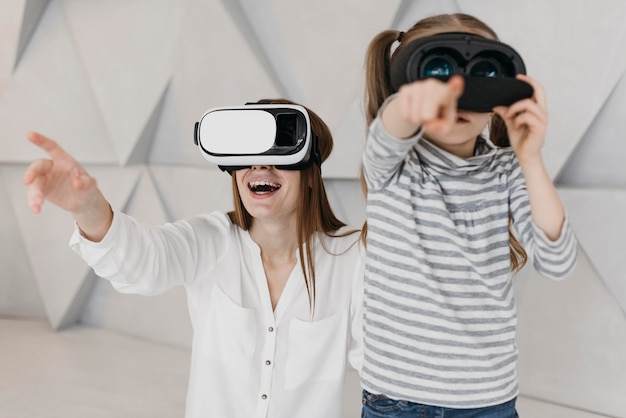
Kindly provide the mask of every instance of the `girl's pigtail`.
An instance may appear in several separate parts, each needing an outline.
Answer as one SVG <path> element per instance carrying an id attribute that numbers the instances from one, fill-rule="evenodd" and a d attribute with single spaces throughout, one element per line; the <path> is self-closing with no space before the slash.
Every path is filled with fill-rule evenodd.
<path id="1" fill-rule="evenodd" d="M 489 138 L 496 146 L 501 147 L 509 147 L 510 145 L 508 136 L 508 132 L 504 121 L 499 115 L 494 113 L 491 118 L 489 129 Z"/>
<path id="2" fill-rule="evenodd" d="M 366 95 L 365 99 L 367 122 L 368 126 L 374 120 L 380 107 L 383 103 L 385 99 L 393 93 L 390 77 L 390 69 L 391 47 L 398 38 L 400 32 L 396 30 L 386 30 L 377 35 L 370 43 L 366 54 L 365 67 L 365 73 Z"/>
<path id="3" fill-rule="evenodd" d="M 528 257 L 524 248 L 514 234 L 512 217 L 509 217 L 509 228 L 510 263 L 512 272 L 517 272 L 523 268 L 527 261 Z M 508 136 L 508 132 L 504 120 L 498 115 L 494 113 L 491 119 L 489 131 L 490 139 L 497 147 L 510 147 L 510 142 Z"/>

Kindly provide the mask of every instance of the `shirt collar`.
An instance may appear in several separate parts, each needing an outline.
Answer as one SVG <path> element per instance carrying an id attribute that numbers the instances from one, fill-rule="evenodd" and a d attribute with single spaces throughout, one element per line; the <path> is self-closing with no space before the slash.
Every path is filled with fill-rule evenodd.
<path id="1" fill-rule="evenodd" d="M 448 174 L 459 173 L 465 173 L 479 170 L 491 163 L 498 149 L 489 139 L 478 137 L 473 156 L 469 158 L 461 158 L 442 149 L 422 138 L 418 142 L 416 146 L 421 163 L 431 168 L 437 172 Z"/>

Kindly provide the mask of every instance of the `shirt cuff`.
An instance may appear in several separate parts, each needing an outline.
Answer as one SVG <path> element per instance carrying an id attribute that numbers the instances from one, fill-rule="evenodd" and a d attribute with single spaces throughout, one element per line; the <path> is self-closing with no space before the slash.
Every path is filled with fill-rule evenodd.
<path id="1" fill-rule="evenodd" d="M 120 219 L 120 214 L 113 210 L 113 217 L 111 225 L 109 229 L 101 241 L 95 242 L 88 239 L 81 233 L 80 229 L 76 223 L 74 225 L 74 229 L 69 242 L 69 246 L 89 264 L 91 260 L 99 259 L 101 255 L 108 253 L 113 244 L 114 238 L 117 234 L 121 220 Z"/>
<path id="2" fill-rule="evenodd" d="M 556 240 L 550 239 L 543 230 L 538 227 L 534 222 L 531 222 L 535 237 L 540 247 L 548 251 L 558 253 L 562 251 L 569 245 L 572 238 L 572 234 L 571 227 L 569 223 L 569 219 L 566 212 L 559 236 Z"/>

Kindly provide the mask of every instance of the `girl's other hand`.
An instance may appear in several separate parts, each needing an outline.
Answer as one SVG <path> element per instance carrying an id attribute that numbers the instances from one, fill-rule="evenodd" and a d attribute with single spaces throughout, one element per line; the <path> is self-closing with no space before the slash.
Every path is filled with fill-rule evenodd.
<path id="1" fill-rule="evenodd" d="M 537 160 L 541 158 L 541 149 L 543 145 L 548 122 L 547 105 L 544 91 L 541 85 L 534 79 L 526 75 L 519 74 L 517 78 L 530 84 L 534 90 L 534 95 L 530 98 L 521 100 L 508 107 L 504 106 L 498 106 L 493 109 L 504 121 L 506 125 L 510 142 L 521 164 L 523 164 Z"/>

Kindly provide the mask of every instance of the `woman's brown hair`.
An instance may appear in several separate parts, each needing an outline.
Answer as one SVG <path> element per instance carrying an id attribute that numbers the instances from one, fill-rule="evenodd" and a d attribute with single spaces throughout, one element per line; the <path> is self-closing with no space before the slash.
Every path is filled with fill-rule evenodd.
<path id="1" fill-rule="evenodd" d="M 335 232 L 347 225 L 336 217 L 329 203 L 321 173 L 321 166 L 315 163 L 300 171 L 300 193 L 298 202 L 296 219 L 298 247 L 301 265 L 311 306 L 315 304 L 315 273 L 313 247 L 312 243 L 317 232 L 322 233 L 328 236 L 337 236 Z M 317 137 L 317 144 L 321 162 L 326 161 L 333 148 L 333 137 L 327 125 L 316 113 L 305 107 L 309 115 L 312 130 Z M 252 224 L 253 218 L 245 208 L 240 196 L 235 176 L 233 174 L 232 181 L 234 204 L 234 210 L 228 214 L 232 222 L 244 230 L 248 230 Z M 259 100 L 257 104 L 298 104 L 286 99 L 265 99 Z M 348 235 L 357 231 L 348 231 L 338 236 Z"/>
<path id="2" fill-rule="evenodd" d="M 390 65 L 397 53 L 413 40 L 442 33 L 453 32 L 463 32 L 477 35 L 494 40 L 499 40 L 495 31 L 482 21 L 470 15 L 460 13 L 436 15 L 422 19 L 405 32 L 401 32 L 397 30 L 387 30 L 380 33 L 371 41 L 367 50 L 365 64 L 365 104 L 366 120 L 368 125 L 372 123 L 384 101 L 394 92 L 391 82 Z M 509 217 L 509 234 L 511 269 L 515 272 L 520 270 L 525 264 L 527 260 L 527 254 L 513 232 L 512 219 Z M 510 146 L 506 127 L 504 121 L 496 114 L 492 114 L 489 131 L 490 139 L 496 146 L 503 147 Z M 360 177 L 363 190 L 367 191 L 363 176 Z M 367 225 L 363 225 L 362 233 L 365 240 Z M 392 51 L 392 46 L 399 40 L 397 47 Z"/>

